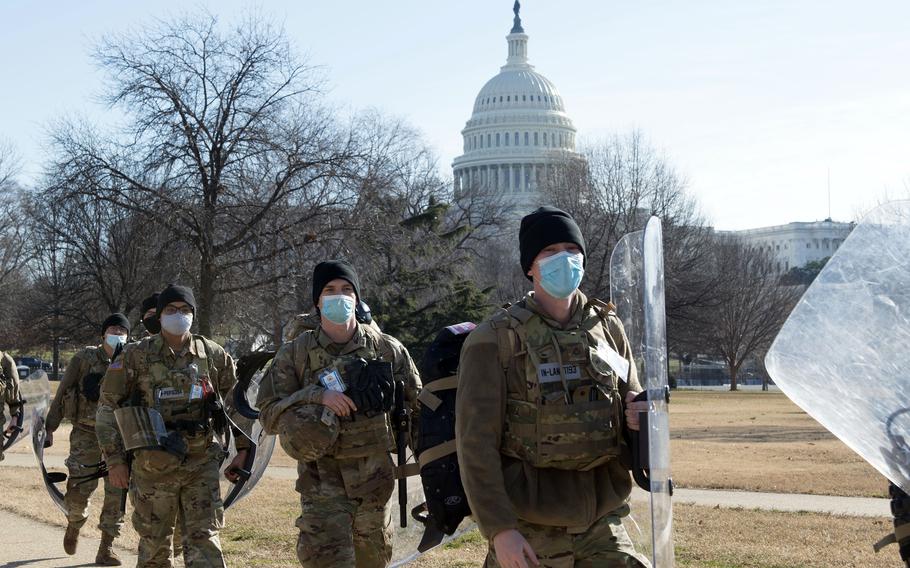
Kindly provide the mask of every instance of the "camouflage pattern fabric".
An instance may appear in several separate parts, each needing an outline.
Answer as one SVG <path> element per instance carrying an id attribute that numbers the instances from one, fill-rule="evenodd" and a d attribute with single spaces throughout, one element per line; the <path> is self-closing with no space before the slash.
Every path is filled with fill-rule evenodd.
<path id="1" fill-rule="evenodd" d="M 88 375 L 96 373 L 103 375 L 111 361 L 102 346 L 91 346 L 83 349 L 75 354 L 69 363 L 49 409 L 46 421 L 46 429 L 50 432 L 54 432 L 64 418 L 87 429 L 93 429 L 95 425 L 95 419 L 98 402 L 89 400 L 84 396 L 83 387 L 83 381 Z"/>
<path id="2" fill-rule="evenodd" d="M 542 568 L 651 568 L 648 560 L 635 551 L 633 544 L 622 523 L 622 518 L 630 513 L 627 505 L 602 517 L 586 530 L 580 533 L 572 532 L 565 528 L 540 525 L 519 521 L 518 529 L 534 550 Z M 484 568 L 499 568 L 495 553 L 491 542 Z"/>
<path id="3" fill-rule="evenodd" d="M 506 421 L 503 436 L 502 453 L 529 463 L 535 467 L 586 471 L 619 455 L 622 418 L 622 402 L 619 390 L 620 378 L 608 362 L 611 353 L 621 360 L 616 342 L 607 334 L 599 308 L 590 308 L 578 326 L 565 331 L 552 327 L 540 316 L 518 304 L 492 318 L 491 325 L 502 334 L 516 334 L 517 338 L 500 337 L 500 341 L 511 347 L 515 341 L 526 354 L 524 358 L 525 396 L 509 396 L 506 401 Z"/>
<path id="4" fill-rule="evenodd" d="M 179 513 L 183 515 L 184 556 L 187 568 L 224 566 L 218 534 L 223 525 L 223 508 L 218 480 L 220 463 L 224 456 L 222 448 L 214 442 L 214 433 L 210 423 L 204 432 L 180 433 L 188 446 L 185 461 L 167 452 L 155 450 L 137 450 L 134 455 L 130 490 L 134 525 L 140 536 L 138 567 L 169 567 L 174 529 Z M 206 382 L 226 401 L 231 401 L 230 390 L 236 382 L 234 361 L 219 345 L 201 336 L 193 336 L 178 354 L 173 352 L 159 334 L 126 346 L 121 356 L 109 367 L 103 382 L 97 415 L 96 432 L 105 458 L 110 465 L 126 463 L 122 437 L 114 416 L 114 409 L 133 404 L 155 406 L 168 421 L 185 420 L 208 420 L 191 394 L 196 379 Z"/>
<path id="5" fill-rule="evenodd" d="M 0 351 L 0 433 L 6 428 L 6 420 L 7 416 L 2 406 L 5 405 L 9 410 L 10 418 L 23 410 L 19 406 L 20 391 L 19 378 L 14 359 L 8 354 Z M 5 458 L 2 449 L 0 449 L 0 462 Z"/>
<path id="6" fill-rule="evenodd" d="M 302 566 L 385 566 L 391 558 L 391 545 L 389 539 L 389 513 L 385 506 L 394 488 L 394 468 L 389 452 L 392 447 L 391 425 L 387 414 L 381 413 L 371 417 L 359 415 L 353 420 L 346 418 L 340 420 L 341 430 L 338 441 L 328 455 L 311 462 L 298 462 L 297 490 L 301 495 L 301 515 L 297 522 L 300 533 L 297 550 Z M 368 326 L 358 325 L 353 338 L 345 345 L 334 344 L 322 330 L 308 331 L 281 347 L 260 386 L 257 403 L 261 411 L 260 419 L 267 433 L 279 433 L 282 414 L 301 405 L 318 405 L 325 389 L 318 381 L 319 372 L 332 367 L 343 377 L 349 361 L 358 357 L 366 360 L 381 359 L 392 363 L 395 380 L 404 380 L 406 401 L 414 413 L 418 411 L 417 397 L 420 381 L 416 368 L 407 351 L 397 340 Z"/>
<path id="7" fill-rule="evenodd" d="M 96 469 L 82 466 L 98 464 L 102 460 L 101 451 L 94 430 L 87 430 L 75 425 L 70 434 L 70 453 L 66 461 L 69 472 L 64 500 L 67 510 L 68 523 L 80 529 L 87 521 L 87 512 L 91 496 L 98 486 L 99 479 L 87 481 L 75 478 L 93 473 Z M 124 516 L 121 510 L 121 503 L 125 490 L 114 487 L 107 477 L 103 477 L 104 501 L 98 527 L 103 533 L 115 538 L 120 534 Z"/>
<path id="8" fill-rule="evenodd" d="M 133 464 L 130 498 L 133 509 L 132 519 L 134 527 L 140 538 L 137 566 L 149 568 L 172 568 L 171 554 L 175 536 L 174 529 L 179 515 L 183 516 L 181 524 L 184 560 L 186 568 L 225 567 L 218 533 L 224 527 L 224 509 L 220 494 L 218 460 L 219 449 L 213 446 L 207 454 L 182 463 L 175 456 L 156 450 L 137 450 Z"/>
<path id="9" fill-rule="evenodd" d="M 307 568 L 329 568 L 341 566 L 356 566 L 360 568 L 386 567 L 392 555 L 390 510 L 387 505 L 393 489 L 392 479 L 386 477 L 384 472 L 391 471 L 392 463 L 389 454 L 384 454 L 353 460 L 338 460 L 328 458 L 299 465 L 297 489 L 301 494 L 301 514 L 295 523 L 300 532 L 297 544 L 297 554 L 301 565 Z M 363 496 L 355 498 L 348 497 L 348 486 L 353 482 L 352 492 Z M 360 471 L 373 471 L 374 477 L 359 477 Z"/>

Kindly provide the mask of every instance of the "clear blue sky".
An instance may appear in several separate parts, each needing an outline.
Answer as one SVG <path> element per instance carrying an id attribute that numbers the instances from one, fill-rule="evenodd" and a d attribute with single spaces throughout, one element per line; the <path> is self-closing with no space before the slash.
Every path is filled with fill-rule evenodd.
<path id="1" fill-rule="evenodd" d="M 524 0 L 522 10 L 532 64 L 558 86 L 582 139 L 592 140 L 638 127 L 685 174 L 711 221 L 723 230 L 819 219 L 827 217 L 827 172 L 830 168 L 833 218 L 845 221 L 886 195 L 899 198 L 910 193 L 910 4 L 904 0 L 880 1 L 804 0 L 649 2 Z M 282 22 L 290 38 L 311 63 L 325 65 L 332 102 L 353 109 L 371 106 L 405 118 L 420 128 L 437 151 L 444 172 L 461 149 L 460 131 L 469 117 L 475 94 L 504 62 L 513 0 L 419 0 L 324 2 L 309 1 L 253 3 L 237 0 L 197 2 L 229 22 L 251 7 Z M 105 33 L 140 27 L 152 19 L 180 15 L 187 4 L 173 0 L 139 3 L 108 0 L 48 3 L 6 0 L 0 6 L 0 136 L 15 144 L 25 161 L 24 182 L 36 179 L 44 162 L 47 125 L 70 112 L 103 122 L 110 114 L 96 102 L 102 79 L 87 55 L 95 39 Z"/>

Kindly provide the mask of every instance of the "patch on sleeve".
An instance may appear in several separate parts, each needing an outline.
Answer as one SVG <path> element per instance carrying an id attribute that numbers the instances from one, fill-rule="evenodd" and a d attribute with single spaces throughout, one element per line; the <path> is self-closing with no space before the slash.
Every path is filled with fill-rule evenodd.
<path id="1" fill-rule="evenodd" d="M 108 368 L 110 370 L 122 370 L 123 366 L 123 364 L 122 359 L 117 359 L 110 364 Z"/>

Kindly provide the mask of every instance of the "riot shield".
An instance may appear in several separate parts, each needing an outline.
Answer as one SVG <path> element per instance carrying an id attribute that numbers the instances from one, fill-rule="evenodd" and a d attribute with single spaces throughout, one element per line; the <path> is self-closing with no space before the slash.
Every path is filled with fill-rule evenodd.
<path id="1" fill-rule="evenodd" d="M 460 524 L 452 535 L 441 535 L 441 539 L 428 548 L 421 545 L 425 530 L 425 525 L 412 518 L 408 519 L 407 526 L 403 528 L 399 521 L 401 513 L 396 485 L 396 491 L 390 500 L 391 517 L 386 523 L 392 523 L 393 535 L 393 550 L 391 563 L 388 568 L 404 566 L 418 559 L 426 552 L 451 541 L 474 529 L 476 525 L 470 517 L 466 517 Z M 404 514 L 421 514 L 419 510 L 407 511 L 426 501 L 420 476 L 407 477 L 407 500 L 408 506 Z"/>
<path id="2" fill-rule="evenodd" d="M 264 432 L 258 419 L 258 411 L 254 409 L 260 383 L 275 353 L 270 351 L 264 355 L 259 351 L 240 358 L 238 362 L 238 381 L 235 391 L 233 411 L 228 416 L 230 423 L 244 434 L 252 442 L 241 478 L 238 482 L 229 485 L 224 501 L 225 510 L 237 503 L 251 491 L 263 476 L 273 453 L 276 440 L 275 436 L 269 435 Z M 232 435 L 229 454 L 222 467 L 222 474 L 237 453 L 236 441 Z M 237 400 L 242 400 L 244 404 L 242 410 L 235 405 Z"/>
<path id="3" fill-rule="evenodd" d="M 50 401 L 50 387 L 46 373 L 42 370 L 37 370 L 20 377 L 19 390 L 21 405 L 21 411 L 15 419 L 7 417 L 6 425 L 14 424 L 18 429 L 10 436 L 3 436 L 3 450 L 5 451 L 20 441 L 28 438 L 33 430 L 33 418 L 36 408 L 46 414 Z M 5 412 L 5 409 L 0 409 L 0 412 Z"/>
<path id="4" fill-rule="evenodd" d="M 30 440 L 32 452 L 35 456 L 46 490 L 57 507 L 66 515 L 66 510 L 63 498 L 63 493 L 57 485 L 66 481 L 67 474 L 62 472 L 49 472 L 44 463 L 44 444 L 46 439 L 45 420 L 50 404 L 50 387 L 46 373 L 40 370 L 32 372 L 25 378 L 20 378 L 20 392 L 25 402 L 23 409 L 23 430 L 21 438 L 26 437 Z"/>
<path id="5" fill-rule="evenodd" d="M 650 492 L 650 552 L 654 568 L 672 568 L 674 561 L 672 533 L 672 482 L 670 476 L 670 456 L 667 366 L 662 237 L 660 220 L 653 216 L 647 223 L 645 230 L 627 235 L 618 243 L 611 257 L 611 297 L 626 331 L 640 374 L 641 381 L 648 404 L 648 412 L 642 416 L 640 434 L 633 436 L 633 452 L 641 435 L 646 442 L 640 451 L 648 457 L 638 459 L 632 471 L 637 483 Z"/>
<path id="6" fill-rule="evenodd" d="M 910 492 L 910 325 L 910 201 L 899 201 L 880 206 L 864 217 L 830 259 L 799 301 L 776 338 L 765 359 L 767 370 L 780 389 L 795 403 L 905 492 Z"/>
<path id="7" fill-rule="evenodd" d="M 32 449 L 37 460 L 40 472 L 46 489 L 52 500 L 65 516 L 68 514 L 64 501 L 64 494 L 56 484 L 66 482 L 67 474 L 60 472 L 49 472 L 44 463 L 44 444 L 46 439 L 45 420 L 47 409 L 46 406 L 43 411 L 36 408 L 32 409 L 32 430 L 31 435 Z"/>

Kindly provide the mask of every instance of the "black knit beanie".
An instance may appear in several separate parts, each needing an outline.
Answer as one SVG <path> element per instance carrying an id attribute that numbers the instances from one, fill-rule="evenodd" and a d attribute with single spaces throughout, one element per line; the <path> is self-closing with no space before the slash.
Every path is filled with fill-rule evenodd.
<path id="1" fill-rule="evenodd" d="M 159 293 L 156 292 L 142 301 L 140 311 L 140 316 L 142 316 L 150 309 L 157 309 L 157 304 Z"/>
<path id="2" fill-rule="evenodd" d="M 534 260 L 541 250 L 553 244 L 565 242 L 575 243 L 579 246 L 586 261 L 585 242 L 580 229 L 571 216 L 565 211 L 552 207 L 541 207 L 521 219 L 519 234 L 520 260 L 523 272 L 530 281 L 531 277 L 528 275 Z"/>
<path id="3" fill-rule="evenodd" d="M 104 335 L 108 327 L 113 326 L 120 326 L 124 328 L 129 332 L 131 326 L 126 316 L 120 313 L 114 313 L 107 317 L 102 324 L 101 329 L 101 335 Z"/>
<path id="4" fill-rule="evenodd" d="M 347 262 L 342 260 L 323 261 L 315 266 L 313 274 L 313 280 L 312 297 L 314 306 L 318 306 L 319 298 L 324 287 L 331 281 L 337 278 L 341 278 L 350 282 L 354 289 L 357 299 L 360 300 L 360 285 L 357 273 L 353 266 Z"/>
<path id="5" fill-rule="evenodd" d="M 188 287 L 170 284 L 158 295 L 157 302 L 157 312 L 159 316 L 164 308 L 170 303 L 180 301 L 184 302 L 192 307 L 194 314 L 196 309 L 196 302 L 192 290 Z"/>

